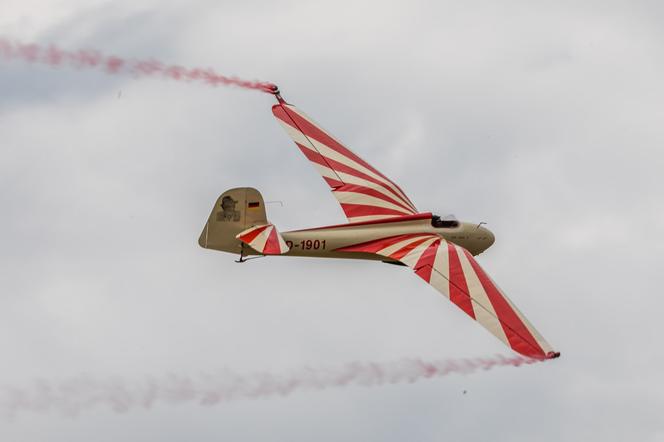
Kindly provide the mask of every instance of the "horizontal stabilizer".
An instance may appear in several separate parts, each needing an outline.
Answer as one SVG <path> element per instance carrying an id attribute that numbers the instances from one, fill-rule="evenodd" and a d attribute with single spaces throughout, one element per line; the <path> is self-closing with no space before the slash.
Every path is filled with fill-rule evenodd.
<path id="1" fill-rule="evenodd" d="M 266 255 L 280 255 L 288 252 L 289 248 L 283 238 L 278 231 L 275 226 L 271 224 L 265 225 L 258 225 L 243 231 L 235 237 L 259 253 Z"/>

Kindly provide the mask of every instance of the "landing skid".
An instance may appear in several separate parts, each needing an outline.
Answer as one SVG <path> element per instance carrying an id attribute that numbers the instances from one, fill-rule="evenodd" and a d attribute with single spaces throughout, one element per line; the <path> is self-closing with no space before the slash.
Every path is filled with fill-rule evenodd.
<path id="1" fill-rule="evenodd" d="M 240 255 L 239 259 L 234 261 L 234 262 L 239 263 L 243 263 L 251 260 L 260 258 L 264 258 L 266 255 L 255 256 L 251 257 L 246 257 L 246 255 L 244 255 L 244 243 L 243 245 L 240 254 Z"/>

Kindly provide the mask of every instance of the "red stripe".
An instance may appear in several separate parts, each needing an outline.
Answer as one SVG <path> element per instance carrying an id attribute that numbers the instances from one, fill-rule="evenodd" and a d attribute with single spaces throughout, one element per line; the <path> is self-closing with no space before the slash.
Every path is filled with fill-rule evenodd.
<path id="1" fill-rule="evenodd" d="M 360 252 L 375 253 L 385 248 L 404 240 L 420 236 L 420 234 L 404 234 L 380 239 L 357 244 L 336 249 L 333 251 L 348 252 Z"/>
<path id="2" fill-rule="evenodd" d="M 313 228 L 296 230 L 291 232 L 315 231 L 320 230 L 332 229 L 351 228 L 357 226 L 371 225 L 388 223 L 407 222 L 422 220 L 430 220 L 433 215 L 429 212 L 427 213 L 420 213 L 412 215 L 383 219 L 368 221 L 364 221 L 349 223 L 318 227 Z"/>
<path id="3" fill-rule="evenodd" d="M 240 236 L 240 240 L 241 240 L 246 243 L 249 244 L 261 233 L 266 229 L 272 225 L 268 225 L 264 226 L 258 227 L 251 231 L 246 234 Z"/>
<path id="4" fill-rule="evenodd" d="M 431 239 L 431 236 L 424 236 L 426 237 L 414 241 L 408 244 L 390 255 L 390 257 L 396 260 L 400 260 L 419 245 L 428 240 Z"/>
<path id="5" fill-rule="evenodd" d="M 341 207 L 348 218 L 351 218 L 363 216 L 376 216 L 385 215 L 399 217 L 404 216 L 403 212 L 391 209 L 373 206 L 364 205 L 360 204 L 351 204 L 341 203 Z"/>
<path id="6" fill-rule="evenodd" d="M 341 187 L 333 189 L 336 192 L 348 192 L 359 193 L 377 198 L 390 203 L 398 206 L 404 209 L 409 213 L 413 213 L 412 209 L 378 191 L 374 189 L 363 186 L 352 184 L 346 184 Z"/>
<path id="7" fill-rule="evenodd" d="M 311 149 L 301 145 L 299 143 L 295 143 L 301 151 L 305 156 L 306 158 L 315 163 L 328 167 L 332 170 L 332 166 L 325 161 L 325 157 L 317 151 Z"/>
<path id="8" fill-rule="evenodd" d="M 332 189 L 332 191 L 336 190 L 339 187 L 343 186 L 344 184 L 343 182 L 327 177 L 324 176 L 323 178 Z"/>
<path id="9" fill-rule="evenodd" d="M 424 252 L 420 257 L 414 267 L 415 273 L 428 283 L 431 281 L 431 275 L 433 267 L 435 263 L 435 258 L 441 242 L 439 238 L 431 244 Z"/>
<path id="10" fill-rule="evenodd" d="M 412 205 L 411 201 L 406 200 L 393 189 L 388 184 L 344 164 L 324 156 L 319 153 L 297 143 L 296 143 L 307 159 L 315 163 L 330 168 L 335 172 L 342 172 L 355 177 L 360 178 L 378 185 L 386 190 L 399 200 L 408 205 Z M 415 212 L 414 205 L 408 210 L 414 213 Z"/>
<path id="11" fill-rule="evenodd" d="M 485 272 L 473 258 L 470 252 L 463 250 L 478 277 L 496 313 L 511 347 L 516 351 L 524 355 L 532 357 L 541 358 L 546 356 L 543 350 L 525 325 Z"/>
<path id="12" fill-rule="evenodd" d="M 277 230 L 273 228 L 269 235 L 264 247 L 262 253 L 267 254 L 281 254 L 281 251 L 277 235 Z"/>
<path id="13" fill-rule="evenodd" d="M 450 300 L 470 316 L 474 319 L 476 319 L 474 312 L 465 277 L 456 248 L 452 243 L 448 243 L 449 261 Z"/>
<path id="14" fill-rule="evenodd" d="M 418 268 L 415 272 L 415 274 L 422 278 L 425 282 L 430 283 L 433 267 L 429 265 L 425 265 Z"/>

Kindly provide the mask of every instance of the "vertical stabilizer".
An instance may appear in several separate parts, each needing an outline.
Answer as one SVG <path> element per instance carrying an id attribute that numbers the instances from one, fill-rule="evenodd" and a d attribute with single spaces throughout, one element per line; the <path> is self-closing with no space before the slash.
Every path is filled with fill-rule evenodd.
<path id="1" fill-rule="evenodd" d="M 242 242 L 236 238 L 238 234 L 254 226 L 268 224 L 265 210 L 264 201 L 259 191 L 253 188 L 234 188 L 225 192 L 218 198 L 199 238 L 199 245 L 204 248 L 219 250 L 234 253 L 240 253 L 243 248 Z"/>

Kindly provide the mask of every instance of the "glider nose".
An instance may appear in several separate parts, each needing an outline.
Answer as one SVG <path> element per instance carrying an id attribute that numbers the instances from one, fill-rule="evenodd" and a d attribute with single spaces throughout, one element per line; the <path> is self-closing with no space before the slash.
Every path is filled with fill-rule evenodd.
<path id="1" fill-rule="evenodd" d="M 472 240 L 464 246 L 471 251 L 474 256 L 482 253 L 490 247 L 495 242 L 495 236 L 490 230 L 480 225 L 470 225 L 469 223 L 468 227 L 473 230 L 469 231 L 469 236 Z"/>
<path id="2" fill-rule="evenodd" d="M 487 248 L 494 244 L 495 240 L 495 236 L 494 235 L 490 230 L 486 229 L 484 229 L 486 233 Z"/>
<path id="3" fill-rule="evenodd" d="M 495 237 L 493 233 L 488 229 L 484 227 L 479 227 L 480 232 L 479 237 L 484 244 L 484 250 L 488 249 L 495 241 Z"/>

